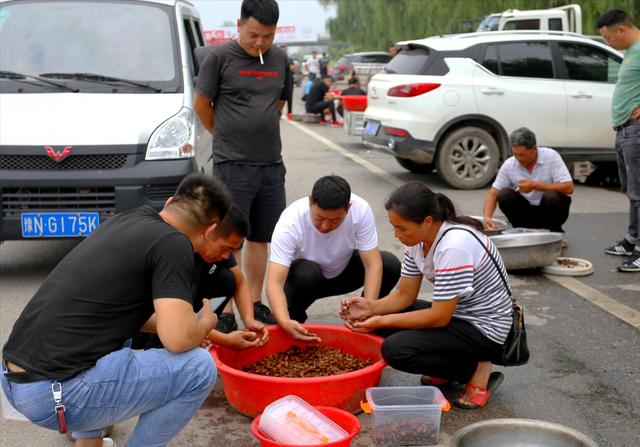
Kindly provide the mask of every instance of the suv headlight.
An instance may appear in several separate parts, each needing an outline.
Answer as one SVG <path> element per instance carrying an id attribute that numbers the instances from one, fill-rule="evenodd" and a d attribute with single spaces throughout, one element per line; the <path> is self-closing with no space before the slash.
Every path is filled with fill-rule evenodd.
<path id="1" fill-rule="evenodd" d="M 162 160 L 171 159 L 190 158 L 194 156 L 194 144 L 193 113 L 190 109 L 184 108 L 175 115 L 160 125 L 152 134 L 149 141 L 146 153 L 145 160 Z"/>

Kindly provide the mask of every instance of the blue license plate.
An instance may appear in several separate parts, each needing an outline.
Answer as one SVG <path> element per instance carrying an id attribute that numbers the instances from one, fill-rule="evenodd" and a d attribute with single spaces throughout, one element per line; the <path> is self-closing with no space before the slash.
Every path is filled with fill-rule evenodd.
<path id="1" fill-rule="evenodd" d="M 100 215 L 96 212 L 53 212 L 49 213 L 24 213 L 21 215 L 22 237 L 27 238 L 77 237 L 83 237 L 87 236 L 99 226 L 100 220 Z"/>
<path id="2" fill-rule="evenodd" d="M 374 136 L 377 134 L 380 127 L 380 122 L 378 121 L 372 120 L 368 120 L 365 125 L 364 130 L 365 134 Z"/>

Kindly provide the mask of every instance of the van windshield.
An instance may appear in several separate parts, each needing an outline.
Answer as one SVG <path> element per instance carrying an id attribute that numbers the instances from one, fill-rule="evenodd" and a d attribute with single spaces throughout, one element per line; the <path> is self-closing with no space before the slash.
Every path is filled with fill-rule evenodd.
<path id="1" fill-rule="evenodd" d="M 170 15 L 171 9 L 150 4 L 100 1 L 38 1 L 6 4 L 0 8 L 0 70 L 29 75 L 86 73 L 144 83 L 155 82 L 176 84 L 179 80 L 176 44 L 174 40 Z M 73 84 L 92 82 L 89 78 L 68 77 Z"/>

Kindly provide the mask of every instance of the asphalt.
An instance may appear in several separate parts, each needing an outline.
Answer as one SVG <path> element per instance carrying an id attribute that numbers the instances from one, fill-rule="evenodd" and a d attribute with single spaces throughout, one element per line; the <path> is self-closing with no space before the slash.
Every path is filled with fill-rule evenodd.
<path id="1" fill-rule="evenodd" d="M 505 372 L 505 380 L 486 408 L 474 412 L 455 409 L 442 415 L 440 446 L 446 446 L 455 431 L 473 422 L 496 418 L 527 418 L 564 424 L 589 436 L 602 446 L 633 447 L 640 445 L 638 426 L 640 415 L 640 330 L 534 270 L 509 273 L 514 292 L 525 307 L 532 360 L 525 366 L 499 369 Z M 382 204 L 393 188 L 406 180 L 419 180 L 450 196 L 464 214 L 479 214 L 486 190 L 458 191 L 448 188 L 434 174 L 419 175 L 406 172 L 387 154 L 367 150 L 340 128 L 295 124 L 282 120 L 283 153 L 287 169 L 287 199 L 288 203 L 308 195 L 314 181 L 320 176 L 333 173 L 348 178 L 354 192 L 368 200 L 374 209 L 381 248 L 401 255 L 401 246 L 394 238 Z M 601 249 L 620 237 L 626 225 L 628 203 L 622 194 L 614 190 L 580 185 L 575 190 L 571 216 L 565 227 L 569 244 L 566 255 L 588 259 L 594 264 L 594 274 L 578 280 L 638 312 L 639 308 L 640 275 L 618 273 L 615 267 L 622 259 L 605 255 Z M 6 242 L 0 246 L 0 341 L 4 343 L 20 311 L 50 270 L 75 245 L 73 241 L 30 242 Z M 236 412 L 225 401 L 222 383 L 218 382 L 212 394 L 188 425 L 169 445 L 195 447 L 205 446 L 254 447 L 259 445 L 249 431 L 250 420 Z M 72 445 L 66 438 L 28 423 L 3 419 L 0 423 L 0 446 L 27 445 L 35 447 Z M 308 312 L 313 321 L 337 322 L 339 296 L 317 301 Z M 418 377 L 386 368 L 382 375 L 381 386 L 418 385 Z M 363 429 L 352 445 L 358 447 L 373 446 L 370 415 L 359 414 Z M 135 419 L 117 425 L 112 436 L 122 446 L 135 425 Z M 423 285 L 421 297 L 428 298 L 431 286 Z M 446 394 L 454 399 L 459 391 Z"/>

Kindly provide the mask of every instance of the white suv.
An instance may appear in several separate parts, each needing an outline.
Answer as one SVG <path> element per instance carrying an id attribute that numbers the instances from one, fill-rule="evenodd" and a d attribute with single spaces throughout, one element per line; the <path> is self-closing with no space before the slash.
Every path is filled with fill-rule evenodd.
<path id="1" fill-rule="evenodd" d="M 601 43 L 578 34 L 557 32 L 510 31 L 443 36 L 399 43 L 401 50 L 388 65 L 385 73 L 374 76 L 369 84 L 363 143 L 368 146 L 390 151 L 402 166 L 414 172 L 429 172 L 435 167 L 438 173 L 450 186 L 461 189 L 481 188 L 492 180 L 502 160 L 512 155 L 507 135 L 518 127 L 526 126 L 536 133 L 538 144 L 554 148 L 568 161 L 615 161 L 614 134 L 611 128 L 610 103 L 622 57 L 621 53 Z"/>

